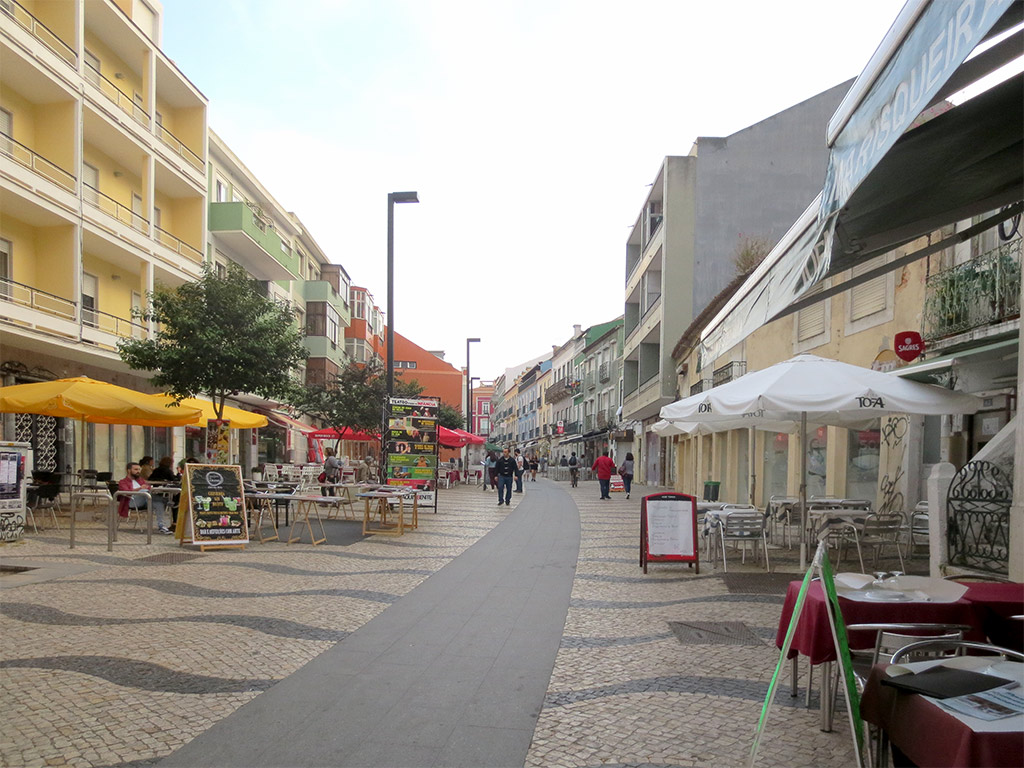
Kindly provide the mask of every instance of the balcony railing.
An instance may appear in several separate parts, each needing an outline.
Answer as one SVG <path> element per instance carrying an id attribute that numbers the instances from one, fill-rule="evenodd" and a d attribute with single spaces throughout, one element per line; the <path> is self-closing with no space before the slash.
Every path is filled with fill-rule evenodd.
<path id="1" fill-rule="evenodd" d="M 78 56 L 72 48 L 15 0 L 0 0 L 0 11 L 14 19 L 18 24 L 71 66 L 77 69 Z"/>
<path id="2" fill-rule="evenodd" d="M 80 319 L 83 326 L 95 329 L 124 338 L 144 338 L 148 330 L 145 325 L 102 311 L 85 307 L 80 307 L 79 303 L 27 285 L 4 278 L 0 278 L 0 302 L 7 302 L 64 320 L 77 323 Z"/>
<path id="3" fill-rule="evenodd" d="M 596 413 L 596 427 L 600 429 L 608 427 L 608 421 L 607 412 L 602 410 Z"/>
<path id="4" fill-rule="evenodd" d="M 690 390 L 690 395 L 694 395 L 712 388 L 712 380 L 708 379 L 704 379 L 698 381 L 691 385 Z"/>
<path id="5" fill-rule="evenodd" d="M 925 340 L 933 341 L 1011 319 L 1020 316 L 1021 265 L 1021 239 L 1016 239 L 965 263 L 929 276 L 927 280 L 923 322 Z"/>
<path id="6" fill-rule="evenodd" d="M 0 132 L 0 153 L 8 157 L 42 177 L 47 179 L 63 187 L 72 193 L 76 192 L 76 177 L 17 141 L 6 134 Z M 0 0 L 0 8 L 4 7 Z"/>
<path id="7" fill-rule="evenodd" d="M 130 96 L 124 92 L 115 84 L 104 76 L 92 65 L 86 62 L 85 71 L 86 80 L 98 88 L 123 111 L 144 127 L 148 128 L 150 124 L 150 114 L 144 109 Z"/>
<path id="8" fill-rule="evenodd" d="M 150 230 L 150 224 L 148 220 L 105 194 L 87 184 L 83 184 L 83 196 L 84 200 L 104 212 L 141 233 L 148 235 Z"/>
<path id="9" fill-rule="evenodd" d="M 70 321 L 77 321 L 77 303 L 39 289 L 0 277 L 0 301 L 7 301 L 34 310 Z"/>
<path id="10" fill-rule="evenodd" d="M 742 376 L 746 373 L 746 361 L 733 361 L 714 370 L 712 378 L 712 384 L 716 387 L 734 380 Z"/>
<path id="11" fill-rule="evenodd" d="M 162 229 L 154 225 L 154 230 L 156 238 L 159 242 L 180 254 L 195 261 L 202 261 L 203 256 L 201 251 L 185 243 L 178 238 Z"/>
<path id="12" fill-rule="evenodd" d="M 565 423 L 564 426 L 564 434 L 569 435 L 579 433 L 580 429 L 580 423 L 577 421 Z"/>
<path id="13" fill-rule="evenodd" d="M 202 171 L 204 167 L 202 159 L 171 132 L 159 123 L 156 126 L 156 134 L 161 141 L 184 159 L 197 170 Z"/>
<path id="14" fill-rule="evenodd" d="M 579 388 L 579 383 L 573 377 L 566 377 L 557 381 L 548 388 L 546 392 L 546 398 L 549 403 L 557 402 L 577 393 Z"/>
<path id="15" fill-rule="evenodd" d="M 594 415 L 590 414 L 584 416 L 583 423 L 583 432 L 589 432 L 594 430 L 596 421 Z"/>
<path id="16" fill-rule="evenodd" d="M 130 320 L 98 310 L 82 308 L 82 321 L 83 325 L 123 338 L 145 338 L 147 331 L 146 326 Z"/>
<path id="17" fill-rule="evenodd" d="M 611 376 L 611 363 L 607 362 L 600 363 L 598 374 L 598 378 L 601 383 L 604 383 L 610 380 Z"/>

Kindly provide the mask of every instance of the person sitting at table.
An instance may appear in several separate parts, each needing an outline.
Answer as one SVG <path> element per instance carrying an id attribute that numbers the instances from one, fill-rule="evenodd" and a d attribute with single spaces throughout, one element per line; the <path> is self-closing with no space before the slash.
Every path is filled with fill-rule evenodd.
<path id="1" fill-rule="evenodd" d="M 126 476 L 118 482 L 118 490 L 127 492 L 141 490 L 147 490 L 151 488 L 150 484 L 141 476 L 141 468 L 138 463 L 132 462 L 126 465 Z M 131 509 L 139 511 L 147 509 L 147 498 L 141 494 L 120 496 L 118 511 L 120 517 L 127 518 Z M 164 522 L 163 514 L 164 510 L 164 503 L 162 499 L 153 498 L 153 511 L 156 518 L 158 530 L 161 534 L 172 534 Z"/>
<path id="2" fill-rule="evenodd" d="M 164 456 L 160 460 L 157 466 L 149 476 L 148 481 L 172 484 L 179 483 L 181 479 L 181 475 L 175 472 L 173 460 L 172 456 Z M 175 494 L 171 499 L 170 503 L 171 509 L 171 523 L 170 527 L 173 531 L 176 525 L 177 510 L 180 494 Z"/>
<path id="3" fill-rule="evenodd" d="M 153 458 L 152 456 L 146 455 L 141 458 L 138 463 L 141 468 L 141 477 L 145 480 L 149 478 L 150 474 L 154 471 Z"/>

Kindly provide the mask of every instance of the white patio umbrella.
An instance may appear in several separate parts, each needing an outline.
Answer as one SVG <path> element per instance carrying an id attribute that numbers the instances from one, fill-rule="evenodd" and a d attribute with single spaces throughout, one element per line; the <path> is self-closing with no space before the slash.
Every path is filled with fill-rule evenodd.
<path id="1" fill-rule="evenodd" d="M 917 382 L 834 360 L 810 355 L 799 355 L 791 359 L 745 375 L 728 383 L 680 400 L 661 409 L 661 418 L 669 422 L 700 423 L 710 427 L 726 425 L 757 427 L 766 423 L 798 421 L 801 444 L 800 491 L 800 508 L 802 518 L 806 508 L 806 422 L 853 428 L 866 428 L 876 418 L 891 414 L 943 415 L 975 413 L 981 402 L 972 395 Z M 805 558 L 805 544 L 801 545 L 801 563 Z"/>

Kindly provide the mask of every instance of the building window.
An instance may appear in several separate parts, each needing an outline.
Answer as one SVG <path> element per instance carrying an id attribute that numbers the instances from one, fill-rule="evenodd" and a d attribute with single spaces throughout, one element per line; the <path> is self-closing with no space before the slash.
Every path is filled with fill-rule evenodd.
<path id="1" fill-rule="evenodd" d="M 228 188 L 225 182 L 218 178 L 215 181 L 215 202 L 228 202 Z"/>
<path id="2" fill-rule="evenodd" d="M 394 366 L 396 369 L 400 368 L 409 369 L 413 369 L 417 368 L 417 361 L 394 361 Z"/>
<path id="3" fill-rule="evenodd" d="M 12 288 L 9 283 L 12 279 L 12 243 L 8 240 L 0 238 L 0 298 L 10 299 L 13 294 Z"/>
<path id="4" fill-rule="evenodd" d="M 642 275 L 641 286 L 641 299 L 640 313 L 643 317 L 660 298 L 661 294 L 661 271 L 649 270 Z"/>
<path id="5" fill-rule="evenodd" d="M 828 342 L 830 337 L 831 315 L 831 299 L 823 299 L 798 311 L 794 326 L 796 351 L 801 352 Z M 811 297 L 821 293 L 826 284 L 823 280 L 804 296 Z"/>

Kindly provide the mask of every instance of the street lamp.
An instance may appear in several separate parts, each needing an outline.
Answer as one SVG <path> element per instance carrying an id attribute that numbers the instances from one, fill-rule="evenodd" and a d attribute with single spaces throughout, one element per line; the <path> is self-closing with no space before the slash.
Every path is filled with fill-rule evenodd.
<path id="1" fill-rule="evenodd" d="M 394 282 L 394 204 L 399 203 L 419 203 L 417 192 L 413 191 L 388 193 L 387 251 L 387 393 L 390 398 L 394 392 L 394 310 L 393 306 Z"/>
<path id="2" fill-rule="evenodd" d="M 467 426 L 466 431 L 472 433 L 471 415 L 472 413 L 471 388 L 470 369 L 470 343 L 478 343 L 482 340 L 478 338 L 466 338 L 466 352 L 467 408 Z"/>

